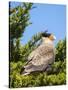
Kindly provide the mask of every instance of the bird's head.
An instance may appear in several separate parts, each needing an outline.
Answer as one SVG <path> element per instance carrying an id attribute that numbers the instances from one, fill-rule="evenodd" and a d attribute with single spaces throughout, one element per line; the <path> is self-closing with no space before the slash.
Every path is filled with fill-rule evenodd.
<path id="1" fill-rule="evenodd" d="M 46 31 L 42 33 L 42 37 L 45 38 L 47 38 L 51 40 L 52 41 L 53 41 L 57 38 L 51 33 L 47 33 L 47 31 Z"/>

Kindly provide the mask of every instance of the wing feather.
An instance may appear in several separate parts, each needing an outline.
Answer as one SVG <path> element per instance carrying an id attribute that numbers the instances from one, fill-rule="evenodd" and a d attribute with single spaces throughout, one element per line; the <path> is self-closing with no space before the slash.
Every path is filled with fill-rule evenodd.
<path id="1" fill-rule="evenodd" d="M 43 44 L 41 45 L 36 49 L 29 55 L 28 59 L 30 62 L 28 63 L 36 66 L 43 65 L 45 63 L 46 64 L 47 63 L 51 63 L 53 61 L 54 57 L 54 50 L 53 45 L 45 44 L 47 45 Z"/>

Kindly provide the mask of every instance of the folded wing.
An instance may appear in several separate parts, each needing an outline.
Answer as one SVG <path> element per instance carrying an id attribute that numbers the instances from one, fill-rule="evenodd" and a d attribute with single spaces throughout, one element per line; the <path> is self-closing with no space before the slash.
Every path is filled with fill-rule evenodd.
<path id="1" fill-rule="evenodd" d="M 42 70 L 46 69 L 46 68 L 48 65 L 53 63 L 54 61 L 54 50 L 53 45 L 45 44 L 47 45 L 44 44 L 42 44 L 30 54 L 28 58 L 28 64 L 25 66 L 24 67 L 26 72 L 38 71 L 42 71 Z"/>

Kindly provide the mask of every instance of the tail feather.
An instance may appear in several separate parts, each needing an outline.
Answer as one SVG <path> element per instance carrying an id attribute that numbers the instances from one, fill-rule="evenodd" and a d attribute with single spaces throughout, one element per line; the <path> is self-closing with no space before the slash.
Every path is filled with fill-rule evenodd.
<path id="1" fill-rule="evenodd" d="M 22 67 L 20 74 L 22 75 L 26 75 L 30 74 L 30 72 L 26 72 L 25 69 L 25 67 Z"/>
<path id="2" fill-rule="evenodd" d="M 27 72 L 23 71 L 22 75 L 24 75 L 24 76 L 29 74 L 31 73 Z"/>

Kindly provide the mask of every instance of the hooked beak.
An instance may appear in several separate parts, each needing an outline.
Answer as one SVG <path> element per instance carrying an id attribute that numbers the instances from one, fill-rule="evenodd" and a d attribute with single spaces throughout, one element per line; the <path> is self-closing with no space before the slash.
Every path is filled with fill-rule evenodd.
<path id="1" fill-rule="evenodd" d="M 54 41 L 56 39 L 55 35 L 54 37 Z"/>

